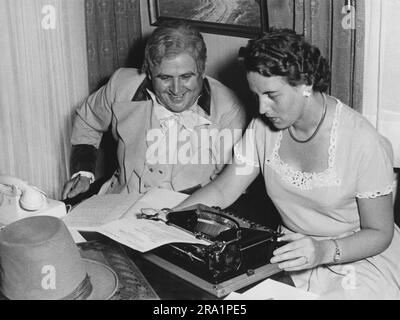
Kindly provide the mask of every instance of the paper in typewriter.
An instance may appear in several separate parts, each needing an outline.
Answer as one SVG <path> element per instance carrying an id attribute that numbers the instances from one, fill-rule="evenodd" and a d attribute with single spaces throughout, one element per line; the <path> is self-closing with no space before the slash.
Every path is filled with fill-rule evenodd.
<path id="1" fill-rule="evenodd" d="M 85 201 L 72 210 L 64 219 L 64 221 L 68 227 L 83 231 L 95 231 L 103 234 L 112 239 L 138 251 L 145 252 L 153 249 L 165 244 L 178 242 L 191 243 L 208 244 L 208 242 L 196 238 L 192 235 L 175 227 L 166 225 L 163 221 L 155 221 L 136 218 L 143 208 L 151 208 L 155 209 L 170 208 L 174 207 L 185 199 L 187 195 L 169 190 L 157 188 L 152 189 L 136 201 L 132 200 L 129 195 L 111 194 L 99 196 L 95 196 Z"/>

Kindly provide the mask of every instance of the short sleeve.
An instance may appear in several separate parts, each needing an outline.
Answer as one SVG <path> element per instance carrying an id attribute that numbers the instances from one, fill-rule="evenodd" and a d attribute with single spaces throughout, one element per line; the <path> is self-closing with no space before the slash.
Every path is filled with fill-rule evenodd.
<path id="1" fill-rule="evenodd" d="M 248 126 L 245 133 L 235 146 L 234 149 L 234 155 L 237 160 L 241 163 L 247 164 L 247 165 L 255 167 L 260 167 L 260 163 L 258 153 L 256 141 L 257 131 L 257 126 L 256 119 L 253 119 Z"/>
<path id="2" fill-rule="evenodd" d="M 390 141 L 376 132 L 366 134 L 367 138 L 363 144 L 361 152 L 360 164 L 357 176 L 356 197 L 370 199 L 389 194 L 393 192 L 394 186 L 393 155 L 393 150 Z"/>

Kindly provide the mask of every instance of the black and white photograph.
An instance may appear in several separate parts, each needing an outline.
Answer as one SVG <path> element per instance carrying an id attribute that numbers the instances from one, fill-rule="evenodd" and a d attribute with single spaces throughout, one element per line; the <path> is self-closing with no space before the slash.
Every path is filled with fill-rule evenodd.
<path id="1" fill-rule="evenodd" d="M 219 316 L 228 319 L 255 319 L 276 301 L 353 301 L 400 300 L 400 64 L 400 0 L 0 0 L 0 303 L 10 300 L 66 300 L 127 301 L 127 307 L 146 319 L 213 319 Z"/>

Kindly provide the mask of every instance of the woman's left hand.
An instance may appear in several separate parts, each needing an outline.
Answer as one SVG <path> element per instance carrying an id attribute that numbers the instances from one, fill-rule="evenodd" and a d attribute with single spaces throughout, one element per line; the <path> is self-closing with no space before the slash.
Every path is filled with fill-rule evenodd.
<path id="1" fill-rule="evenodd" d="M 269 262 L 274 263 L 278 263 L 279 268 L 288 271 L 294 271 L 312 268 L 327 262 L 325 262 L 329 248 L 329 241 L 318 241 L 308 236 L 297 233 L 287 234 L 279 238 L 280 241 L 288 241 L 289 243 L 277 249 L 273 253 L 274 255 Z"/>

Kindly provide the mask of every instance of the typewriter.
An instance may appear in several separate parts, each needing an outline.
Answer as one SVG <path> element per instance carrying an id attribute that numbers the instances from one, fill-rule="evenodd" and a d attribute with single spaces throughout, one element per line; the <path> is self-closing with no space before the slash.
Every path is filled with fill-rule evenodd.
<path id="1" fill-rule="evenodd" d="M 154 249 L 144 257 L 163 268 L 219 297 L 276 273 L 280 271 L 278 267 L 269 263 L 273 251 L 285 243 L 276 241 L 281 234 L 273 230 L 266 228 L 255 223 L 241 218 L 219 208 L 199 204 L 178 212 L 166 209 L 165 222 L 170 225 L 190 233 L 197 238 L 207 241 L 208 245 L 198 244 L 178 243 L 168 244 Z"/>

